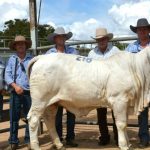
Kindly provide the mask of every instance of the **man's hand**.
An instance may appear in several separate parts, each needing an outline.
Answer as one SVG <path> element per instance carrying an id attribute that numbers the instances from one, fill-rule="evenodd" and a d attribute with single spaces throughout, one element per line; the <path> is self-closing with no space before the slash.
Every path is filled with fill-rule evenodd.
<path id="1" fill-rule="evenodd" d="M 23 89 L 21 87 L 14 83 L 11 84 L 11 85 L 15 90 L 15 92 L 19 95 L 21 95 L 23 93 Z"/>

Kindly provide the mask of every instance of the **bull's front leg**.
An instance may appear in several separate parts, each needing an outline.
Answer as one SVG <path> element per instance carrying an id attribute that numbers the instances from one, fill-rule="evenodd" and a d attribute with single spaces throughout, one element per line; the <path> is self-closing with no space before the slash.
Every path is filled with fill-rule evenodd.
<path id="1" fill-rule="evenodd" d="M 118 134 L 119 146 L 121 150 L 131 150 L 132 149 L 130 144 L 129 143 L 128 137 L 126 131 L 126 122 L 121 122 L 120 121 L 116 122 L 116 123 L 118 131 Z"/>
<path id="2" fill-rule="evenodd" d="M 120 104 L 118 100 L 118 102 L 117 105 L 114 105 L 113 109 L 116 120 L 116 123 L 118 131 L 118 140 L 119 146 L 121 150 L 130 150 L 134 148 L 131 148 L 131 144 L 129 142 L 127 133 L 126 129 L 127 125 L 127 103 L 121 103 L 121 102 L 120 100 Z"/>
<path id="3" fill-rule="evenodd" d="M 61 142 L 58 136 L 56 129 L 55 122 L 57 110 L 57 106 L 56 105 L 52 105 L 48 107 L 47 107 L 45 111 L 44 112 L 43 117 L 46 125 L 49 131 L 51 137 L 53 141 L 55 146 L 56 146 L 57 150 L 65 150 L 65 148 Z"/>
<path id="4" fill-rule="evenodd" d="M 43 112 L 43 111 L 42 107 L 41 110 L 38 106 L 38 108 L 34 107 L 31 106 L 31 108 L 28 114 L 29 132 L 30 130 L 30 139 L 31 149 L 34 150 L 41 150 L 39 146 L 38 135 L 38 130 L 40 118 Z"/>

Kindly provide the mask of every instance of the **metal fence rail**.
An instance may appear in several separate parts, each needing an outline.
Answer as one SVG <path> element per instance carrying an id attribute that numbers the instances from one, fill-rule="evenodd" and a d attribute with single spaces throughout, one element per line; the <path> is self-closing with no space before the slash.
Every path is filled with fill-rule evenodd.
<path id="1" fill-rule="evenodd" d="M 97 42 L 94 40 L 85 40 L 83 41 L 77 41 L 71 42 L 67 42 L 66 45 L 76 46 L 77 45 L 84 45 L 84 46 L 88 44 L 94 44 Z M 122 42 L 136 40 L 137 38 L 137 36 L 134 36 L 130 37 L 120 37 L 116 38 L 118 37 L 112 39 L 110 42 L 114 43 L 115 42 Z M 54 47 L 54 45 L 51 45 L 47 46 L 37 47 L 37 51 L 45 51 L 53 47 Z M 10 51 L 9 48 L 5 47 L 0 47 L 0 52 L 5 52 L 6 54 L 9 50 L 9 53 L 11 53 L 14 51 Z M 31 51 L 34 49 L 29 49 Z"/>
<path id="2" fill-rule="evenodd" d="M 86 40 L 84 41 L 70 41 L 66 42 L 66 45 L 72 46 L 76 48 L 79 52 L 80 55 L 87 56 L 88 53 L 90 49 L 94 48 L 96 45 L 96 41 L 94 40 Z M 138 38 L 135 36 L 131 36 L 133 37 L 123 37 L 113 38 L 110 42 L 114 45 L 118 44 L 117 43 L 117 42 L 121 43 L 123 42 L 127 42 L 127 43 L 131 41 L 135 40 Z M 4 47 L 0 47 L 0 56 L 3 57 L 4 61 L 7 62 L 7 60 L 9 57 L 11 55 L 15 52 L 11 50 L 7 47 L 8 48 Z M 39 54 L 43 54 L 49 49 L 53 47 L 54 47 L 54 45 L 51 45 L 47 46 L 37 47 L 37 53 Z M 31 47 L 28 51 L 28 53 L 32 53 L 33 55 L 33 50 Z M 124 49 L 126 48 L 125 46 Z"/>

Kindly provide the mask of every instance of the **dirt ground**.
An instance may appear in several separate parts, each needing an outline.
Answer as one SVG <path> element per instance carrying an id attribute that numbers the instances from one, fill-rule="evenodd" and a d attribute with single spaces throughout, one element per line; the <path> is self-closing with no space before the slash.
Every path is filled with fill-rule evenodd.
<path id="1" fill-rule="evenodd" d="M 80 123 L 87 122 L 87 124 L 76 124 L 75 130 L 76 138 L 76 142 L 80 145 L 76 148 L 72 148 L 66 147 L 67 150 L 111 150 L 115 150 L 119 149 L 115 144 L 113 137 L 113 135 L 112 126 L 109 126 L 109 130 L 111 137 L 111 141 L 109 145 L 107 146 L 99 146 L 98 144 L 99 130 L 97 125 L 96 124 L 96 111 L 94 110 L 90 112 L 88 116 L 81 118 L 77 118 L 76 121 L 79 122 L 80 120 Z M 53 149 L 53 146 L 50 138 L 44 123 L 44 133 L 39 136 L 39 140 L 42 150 L 49 150 Z M 138 134 L 138 128 L 136 127 L 128 127 L 127 130 L 130 141 L 130 142 L 135 150 L 138 150 L 138 142 L 139 142 L 137 134 Z M 0 150 L 6 150 L 4 149 L 8 146 L 8 142 L 9 132 L 4 132 L 6 133 L 0 133 Z M 19 149 L 20 150 L 27 150 L 26 144 L 25 146 L 23 143 L 24 129 L 19 129 L 19 131 L 18 135 L 20 140 Z M 133 124 L 137 123 L 137 116 L 130 116 L 129 118 L 129 122 L 130 124 L 135 123 Z M 0 124 L 0 129 L 9 128 L 9 121 L 1 123 Z M 65 138 L 66 133 L 66 129 L 65 124 L 66 118 L 65 111 L 64 113 L 64 138 Z M 112 122 L 111 117 L 111 113 L 109 109 L 108 114 L 108 123 L 110 123 Z M 150 145 L 149 147 L 144 149 L 145 150 L 150 150 Z M 4 109 L 8 108 L 8 104 L 7 106 L 6 104 Z M 21 120 L 20 122 L 21 126 L 23 123 Z M 91 125 L 92 122 L 94 122 L 95 123 Z M 64 144 L 65 146 L 65 141 Z"/>

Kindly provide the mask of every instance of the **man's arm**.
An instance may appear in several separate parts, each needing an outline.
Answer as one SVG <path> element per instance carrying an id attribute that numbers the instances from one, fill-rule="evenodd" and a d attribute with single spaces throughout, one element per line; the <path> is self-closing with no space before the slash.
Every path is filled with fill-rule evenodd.
<path id="1" fill-rule="evenodd" d="M 12 57 L 10 57 L 7 63 L 5 70 L 5 77 L 4 77 L 7 84 L 9 85 L 14 82 L 13 81 L 12 68 Z"/>

